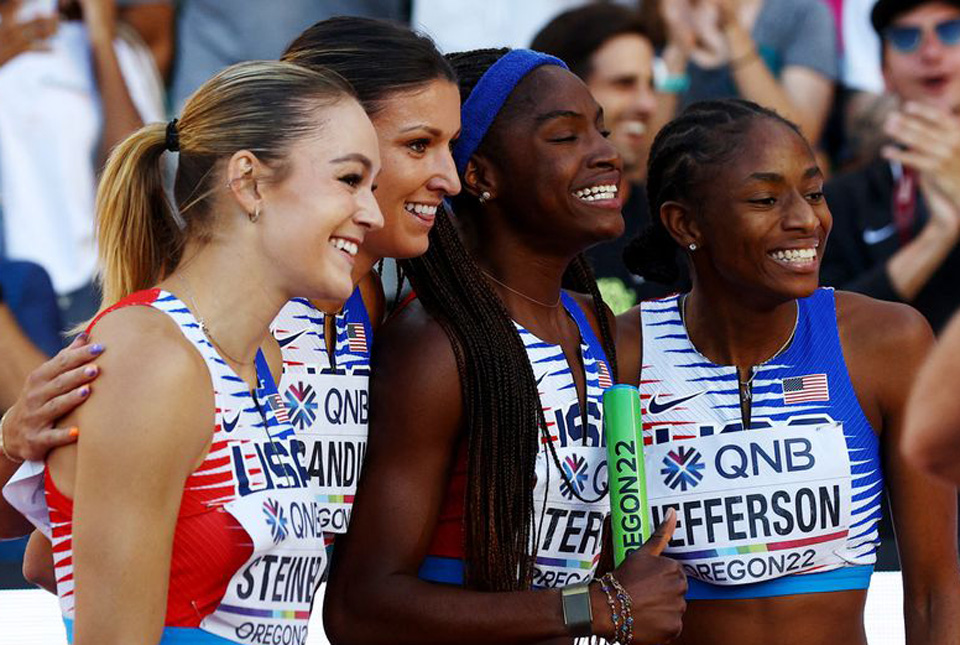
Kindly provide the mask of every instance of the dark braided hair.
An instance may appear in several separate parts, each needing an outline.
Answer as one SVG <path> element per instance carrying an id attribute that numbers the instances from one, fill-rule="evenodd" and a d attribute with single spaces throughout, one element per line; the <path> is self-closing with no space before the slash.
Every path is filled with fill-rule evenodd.
<path id="1" fill-rule="evenodd" d="M 678 246 L 664 225 L 660 215 L 661 206 L 668 201 L 685 201 L 698 208 L 704 199 L 703 190 L 705 182 L 712 176 L 711 170 L 729 162 L 742 151 L 743 136 L 758 119 L 770 119 L 785 125 L 802 136 L 797 126 L 771 110 L 741 99 L 695 102 L 657 134 L 649 155 L 647 181 L 647 194 L 652 223 L 626 246 L 623 258 L 628 269 L 646 279 L 671 285 L 679 276 L 676 258 Z"/>
<path id="2" fill-rule="evenodd" d="M 440 208 L 430 236 L 429 250 L 421 257 L 400 262 L 422 304 L 446 332 L 455 353 L 462 391 L 468 459 L 464 522 L 465 586 L 479 590 L 504 591 L 527 589 L 531 585 L 535 553 L 531 553 L 537 524 L 534 505 L 535 461 L 546 425 L 535 379 L 525 348 L 509 313 L 465 247 L 449 214 Z M 587 262 L 579 255 L 564 274 L 564 286 L 593 295 L 604 348 L 615 374 L 615 350 L 606 310 Z M 485 71 L 509 49 L 489 49 L 448 55 L 460 81 L 461 99 L 466 98 Z M 454 201 L 460 219 L 476 214 L 477 198 L 462 193 Z M 509 99 L 489 131 L 517 112 Z M 490 136 L 480 145 L 480 150 L 491 153 Z"/>

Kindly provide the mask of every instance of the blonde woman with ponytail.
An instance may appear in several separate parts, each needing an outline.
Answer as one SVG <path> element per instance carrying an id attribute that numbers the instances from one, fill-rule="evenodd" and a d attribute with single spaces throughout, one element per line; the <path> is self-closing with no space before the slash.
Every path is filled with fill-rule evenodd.
<path id="1" fill-rule="evenodd" d="M 96 645 L 152 643 L 304 642 L 312 595 L 326 566 L 322 535 L 312 515 L 315 503 L 297 455 L 303 451 L 276 396 L 281 360 L 278 345 L 267 342 L 270 322 L 292 296 L 341 301 L 351 294 L 354 256 L 365 235 L 383 224 L 371 187 L 379 167 L 378 142 L 372 125 L 346 83 L 333 75 L 284 63 L 255 62 L 231 67 L 207 83 L 189 100 L 179 121 L 146 126 L 114 149 L 98 192 L 98 231 L 105 307 L 87 329 L 91 342 L 111 346 L 98 362 L 102 373 L 88 401 L 64 421 L 84 428 L 83 438 L 48 455 L 45 484 L 60 601 L 71 642 Z M 178 154 L 174 195 L 177 209 L 168 208 L 162 180 L 165 153 Z"/>

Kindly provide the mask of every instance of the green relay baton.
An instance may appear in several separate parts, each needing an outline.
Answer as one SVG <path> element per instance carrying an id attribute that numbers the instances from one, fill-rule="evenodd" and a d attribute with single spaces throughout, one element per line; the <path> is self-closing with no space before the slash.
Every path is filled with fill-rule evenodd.
<path id="1" fill-rule="evenodd" d="M 630 552 L 638 550 L 652 533 L 650 524 L 643 453 L 641 405 L 638 389 L 628 385 L 617 385 L 605 390 L 603 397 L 604 428 L 607 446 L 608 472 L 615 565 L 619 566 Z"/>

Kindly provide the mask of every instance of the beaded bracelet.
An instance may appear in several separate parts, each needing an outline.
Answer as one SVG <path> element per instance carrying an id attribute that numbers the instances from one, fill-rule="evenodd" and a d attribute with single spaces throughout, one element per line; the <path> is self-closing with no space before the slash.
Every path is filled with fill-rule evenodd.
<path id="1" fill-rule="evenodd" d="M 632 601 L 627 591 L 611 573 L 607 573 L 599 580 L 601 587 L 607 598 L 607 603 L 611 610 L 611 617 L 614 629 L 613 642 L 622 645 L 628 645 L 632 642 L 633 632 Z"/>
<path id="2" fill-rule="evenodd" d="M 612 574 L 608 573 L 609 580 L 617 592 L 616 596 L 620 603 L 622 622 L 620 630 L 620 642 L 624 645 L 626 645 L 632 642 L 634 620 L 632 616 L 632 600 L 629 594 L 626 590 Z"/>
<path id="3" fill-rule="evenodd" d="M 613 625 L 613 640 L 616 644 L 619 640 L 620 616 L 618 612 L 613 588 L 608 581 L 608 573 L 598 580 L 607 600 L 607 603 L 610 608 L 611 614 L 611 618 Z"/>

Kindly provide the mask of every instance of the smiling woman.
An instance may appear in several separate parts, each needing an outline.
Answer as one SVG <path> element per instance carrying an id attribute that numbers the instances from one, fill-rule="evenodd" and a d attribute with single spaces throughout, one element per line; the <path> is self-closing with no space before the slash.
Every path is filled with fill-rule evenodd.
<path id="1" fill-rule="evenodd" d="M 82 440 L 51 452 L 43 477 L 51 526 L 43 526 L 53 544 L 58 595 L 69 635 L 77 644 L 236 643 L 257 629 L 305 636 L 314 583 L 287 589 L 269 598 L 250 587 L 266 587 L 267 561 L 283 561 L 304 580 L 317 581 L 324 567 L 323 532 L 288 529 L 288 520 L 315 498 L 292 458 L 298 448 L 290 422 L 274 405 L 280 364 L 261 353 L 272 319 L 293 295 L 339 300 L 350 295 L 356 245 L 383 222 L 371 190 L 380 165 L 375 130 L 347 85 L 337 77 L 286 63 L 256 62 L 229 67 L 190 97 L 179 120 L 146 126 L 117 146 L 104 172 L 97 197 L 98 238 L 107 306 L 86 329 L 92 340 L 115 350 L 102 356 L 102 374 L 88 402 L 65 419 L 86 429 Z M 162 181 L 164 154 L 176 152 L 179 160 L 174 190 L 176 214 L 168 207 Z"/>
<path id="2" fill-rule="evenodd" d="M 621 234 L 620 198 L 621 162 L 604 131 L 602 114 L 586 87 L 556 59 L 530 51 L 482 50 L 449 56 L 460 79 L 463 133 L 453 150 L 464 192 L 453 200 L 456 226 L 446 211 L 438 211 L 427 254 L 404 264 L 419 298 L 385 323 L 375 346 L 368 455 L 348 535 L 338 544 L 325 603 L 325 625 L 332 642 L 405 643 L 531 643 L 595 634 L 634 642 L 624 621 L 614 624 L 602 586 L 589 583 L 601 562 L 604 517 L 608 514 L 600 394 L 616 371 L 611 320 L 580 254 L 588 245 Z M 671 531 L 669 520 L 662 532 L 616 571 L 616 579 L 637 599 L 636 642 L 659 642 L 678 632 L 684 584 L 678 565 L 656 556 Z M 561 289 L 565 279 L 581 293 Z"/>
<path id="3" fill-rule="evenodd" d="M 921 316 L 907 307 L 818 287 L 819 266 L 833 221 L 822 193 L 823 178 L 810 147 L 796 127 L 773 112 L 742 100 L 695 104 L 661 131 L 652 147 L 647 188 L 655 223 L 629 247 L 625 259 L 632 269 L 647 277 L 675 271 L 674 254 L 684 248 L 693 279 L 691 294 L 646 302 L 618 318 L 621 378 L 640 385 L 648 464 L 663 465 L 665 477 L 652 477 L 647 485 L 655 517 L 677 508 L 679 530 L 665 552 L 682 563 L 690 581 L 683 633 L 677 642 L 716 645 L 865 643 L 862 614 L 879 541 L 880 495 L 889 487 L 905 579 L 907 631 L 935 642 L 953 642 L 959 635 L 960 579 L 954 566 L 945 572 L 937 562 L 956 560 L 956 510 L 951 491 L 902 461 L 898 450 L 906 392 L 933 338 Z"/>

